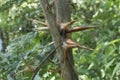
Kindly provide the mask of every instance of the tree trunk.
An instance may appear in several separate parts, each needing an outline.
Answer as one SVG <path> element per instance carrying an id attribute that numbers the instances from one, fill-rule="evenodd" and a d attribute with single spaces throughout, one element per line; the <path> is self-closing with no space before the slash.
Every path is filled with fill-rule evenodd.
<path id="1" fill-rule="evenodd" d="M 67 53 L 66 59 L 65 61 L 65 65 L 64 62 L 64 50 L 62 46 L 63 41 L 62 39 L 62 35 L 60 33 L 60 25 L 61 23 L 70 22 L 70 11 L 69 6 L 67 0 L 55 0 L 56 15 L 56 19 L 51 9 L 49 6 L 49 4 L 47 0 L 40 0 L 42 7 L 43 11 L 45 15 L 46 20 L 51 34 L 54 42 L 55 47 L 56 47 L 60 46 L 59 47 L 58 49 L 57 47 L 56 54 L 59 60 L 59 64 L 61 75 L 62 80 L 78 80 L 78 77 L 75 71 L 73 65 L 74 67 L 73 60 L 73 56 L 71 51 L 72 51 L 71 49 L 67 49 L 66 53 Z"/>

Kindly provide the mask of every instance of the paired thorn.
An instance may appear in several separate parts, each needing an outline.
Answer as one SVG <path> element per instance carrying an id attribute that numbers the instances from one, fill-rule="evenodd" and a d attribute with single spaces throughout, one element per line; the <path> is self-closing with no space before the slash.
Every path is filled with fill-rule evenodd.
<path id="1" fill-rule="evenodd" d="M 94 50 L 94 49 L 83 46 L 80 45 L 76 42 L 70 39 L 69 38 L 68 40 L 66 35 L 69 33 L 71 33 L 84 30 L 95 28 L 98 28 L 96 27 L 75 27 L 71 29 L 66 28 L 70 26 L 71 26 L 71 25 L 77 21 L 78 20 L 73 20 L 73 21 L 65 23 L 60 24 L 61 33 L 63 37 L 63 41 L 64 39 L 63 43 L 63 47 L 64 49 L 77 47 L 89 50 Z M 65 37 L 64 38 L 64 36 L 65 36 Z M 65 40 L 65 38 L 66 38 L 66 39 Z"/>
<path id="2" fill-rule="evenodd" d="M 72 20 L 71 22 L 63 23 L 60 24 L 60 28 L 62 32 L 64 29 L 64 32 L 66 32 L 64 35 L 68 33 L 70 33 L 80 31 L 89 29 L 96 28 L 98 27 L 75 27 L 71 29 L 67 29 L 67 27 L 69 27 L 78 20 Z"/>

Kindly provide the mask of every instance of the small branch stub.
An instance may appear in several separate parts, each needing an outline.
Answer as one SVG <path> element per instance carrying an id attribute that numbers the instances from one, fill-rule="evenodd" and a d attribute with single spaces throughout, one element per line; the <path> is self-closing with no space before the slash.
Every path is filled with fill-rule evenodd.
<path id="1" fill-rule="evenodd" d="M 48 26 L 46 22 L 42 22 L 34 19 L 28 18 L 26 19 L 35 23 L 38 23 L 44 26 Z"/>

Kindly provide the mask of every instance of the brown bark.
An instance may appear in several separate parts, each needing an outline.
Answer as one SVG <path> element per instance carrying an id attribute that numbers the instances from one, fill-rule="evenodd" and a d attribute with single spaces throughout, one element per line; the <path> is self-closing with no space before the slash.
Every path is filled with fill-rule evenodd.
<path id="1" fill-rule="evenodd" d="M 62 35 L 60 35 L 60 25 L 61 23 L 70 22 L 70 11 L 69 6 L 67 0 L 55 0 L 56 14 L 56 18 L 55 20 L 54 14 L 53 14 L 51 9 L 50 8 L 48 3 L 47 0 L 40 0 L 42 7 L 42 8 L 44 12 L 47 23 L 50 30 L 50 32 L 52 36 L 54 43 L 55 47 L 59 46 L 59 48 L 57 48 L 56 52 L 57 52 L 56 54 L 58 58 L 60 63 L 59 64 L 60 69 L 61 73 L 62 80 L 78 80 L 78 77 L 75 71 L 73 65 L 74 67 L 73 60 L 73 56 L 71 50 L 72 49 L 67 49 L 67 57 L 65 61 L 66 64 L 64 64 L 64 61 L 63 48 L 61 44 L 63 40 L 62 39 Z"/>
<path id="2" fill-rule="evenodd" d="M 71 13 L 70 15 L 70 9 L 68 4 L 70 4 L 66 1 L 68 0 L 56 0 L 56 13 L 57 21 L 59 24 L 63 23 L 70 22 L 70 21 L 71 15 L 70 17 Z M 78 80 L 78 77 L 75 71 L 73 66 L 74 66 L 73 62 L 73 58 L 72 51 L 71 49 L 68 49 L 66 54 L 67 54 L 66 58 L 67 57 L 66 61 L 65 68 L 64 67 L 62 71 L 63 71 L 65 72 L 61 73 L 63 75 L 62 79 L 63 77 L 63 80 Z M 68 35 L 67 37 L 69 37 Z"/>

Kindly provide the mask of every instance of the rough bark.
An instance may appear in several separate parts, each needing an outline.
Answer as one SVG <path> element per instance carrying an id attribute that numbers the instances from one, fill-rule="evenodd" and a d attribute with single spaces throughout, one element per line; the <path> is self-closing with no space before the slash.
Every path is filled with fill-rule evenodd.
<path id="1" fill-rule="evenodd" d="M 60 31 L 59 28 L 60 30 L 60 25 L 61 23 L 70 22 L 70 11 L 69 6 L 67 2 L 67 0 L 55 0 L 56 13 L 56 17 L 55 19 L 54 15 L 51 10 L 47 1 L 48 0 L 40 0 L 42 6 L 43 12 L 44 12 L 47 23 L 50 30 L 50 32 L 52 36 L 55 46 L 55 47 L 59 46 L 59 48 L 57 48 L 56 53 L 56 54 L 58 58 L 60 63 L 59 64 L 60 69 L 61 73 L 62 80 L 78 80 L 78 77 L 74 69 L 73 64 L 73 56 L 70 48 L 69 50 L 68 48 L 67 52 L 67 56 L 66 63 L 64 66 L 64 61 L 63 48 L 61 44 L 62 44 L 62 35 L 60 35 Z"/>
<path id="2" fill-rule="evenodd" d="M 56 8 L 56 15 L 57 19 L 56 19 L 58 24 L 65 23 L 66 22 L 70 22 L 70 20 L 71 16 L 69 15 L 71 15 L 69 5 L 67 1 L 68 0 L 56 0 L 56 4 L 55 2 Z M 67 53 L 67 56 L 65 68 L 62 70 L 65 72 L 61 75 L 63 75 L 62 79 L 63 77 L 63 80 L 78 80 L 78 77 L 74 69 L 74 65 L 73 60 L 72 50 L 70 49 L 68 49 L 66 53 Z M 70 37 L 70 35 L 69 35 L 66 37 Z"/>

